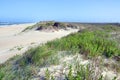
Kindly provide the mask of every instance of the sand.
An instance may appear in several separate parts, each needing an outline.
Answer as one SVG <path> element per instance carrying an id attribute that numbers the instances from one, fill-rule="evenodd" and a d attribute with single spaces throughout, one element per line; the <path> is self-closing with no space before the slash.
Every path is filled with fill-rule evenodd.
<path id="1" fill-rule="evenodd" d="M 21 55 L 30 47 L 38 46 L 39 45 L 48 41 L 58 38 L 60 38 L 74 32 L 76 32 L 79 30 L 77 29 L 72 29 L 65 31 L 67 30 L 61 30 L 53 32 L 36 31 L 30 31 L 22 33 L 20 32 L 28 26 L 35 24 L 36 23 L 28 23 L 30 24 L 26 24 L 12 25 L 0 26 L 0 63 L 3 63 L 10 58 L 16 55 Z"/>

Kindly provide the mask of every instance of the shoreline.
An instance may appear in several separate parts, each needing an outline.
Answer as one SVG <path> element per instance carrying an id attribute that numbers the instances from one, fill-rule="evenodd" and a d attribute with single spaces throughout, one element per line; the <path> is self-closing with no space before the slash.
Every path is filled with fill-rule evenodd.
<path id="1" fill-rule="evenodd" d="M 12 57 L 16 55 L 22 55 L 25 51 L 31 47 L 34 47 L 38 45 L 46 42 L 49 41 L 53 40 L 57 38 L 60 38 L 74 32 L 76 32 L 79 30 L 77 29 L 72 29 L 67 31 L 63 30 L 61 30 L 54 32 L 50 32 L 36 31 L 32 31 L 32 30 L 28 32 L 26 32 L 19 34 L 21 31 L 27 27 L 32 25 L 36 23 L 31 23 L 29 24 L 25 24 L 13 25 L 9 25 L 2 27 L 0 27 L 0 35 L 1 33 L 0 38 L 0 63 L 3 63 Z"/>
<path id="2" fill-rule="evenodd" d="M 15 26 L 20 25 L 24 25 L 31 24 L 31 25 L 36 23 L 34 22 L 35 23 L 30 22 L 32 23 L 18 23 L 6 24 L 0 24 L 0 28 L 5 27 Z"/>

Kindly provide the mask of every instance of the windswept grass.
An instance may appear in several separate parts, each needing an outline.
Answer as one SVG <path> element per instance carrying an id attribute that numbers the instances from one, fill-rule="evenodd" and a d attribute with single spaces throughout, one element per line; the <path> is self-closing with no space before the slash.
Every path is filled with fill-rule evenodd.
<path id="1" fill-rule="evenodd" d="M 100 27 L 101 28 L 105 31 L 110 32 L 112 32 L 115 31 L 113 32 L 117 31 L 115 32 L 120 31 L 120 26 L 112 25 L 105 25 Z"/>
<path id="2" fill-rule="evenodd" d="M 107 33 L 100 31 L 92 31 L 84 30 L 84 31 L 76 33 L 74 33 L 60 39 L 57 39 L 53 41 L 47 42 L 48 43 L 41 45 L 43 46 L 39 46 L 36 48 L 29 49 L 23 56 L 18 58 L 14 60 L 14 62 L 6 64 L 5 65 L 0 67 L 0 79 L 3 80 L 1 79 L 5 80 L 9 78 L 9 80 L 14 80 L 20 78 L 18 79 L 25 80 L 30 79 L 34 74 L 35 76 L 36 70 L 36 66 L 41 66 L 39 67 L 45 66 L 50 58 L 60 51 L 68 51 L 72 53 L 73 54 L 77 53 L 85 55 L 86 57 L 91 59 L 92 58 L 100 56 L 104 56 L 108 58 L 111 58 L 115 56 L 120 56 L 120 52 L 118 44 L 114 41 L 109 39 L 110 35 L 107 34 Z M 78 73 L 78 78 L 80 78 L 80 80 L 85 80 L 82 78 L 86 73 L 81 75 L 81 72 Z M 81 76 L 81 77 L 79 76 L 80 74 Z M 76 79 L 77 80 L 77 76 Z"/>
<path id="3" fill-rule="evenodd" d="M 85 32 L 72 34 L 68 36 L 58 40 L 56 40 L 52 42 L 48 42 L 47 45 L 49 47 L 54 49 L 55 48 L 57 50 L 62 51 L 66 50 L 64 51 L 68 50 L 69 52 L 70 50 L 72 51 L 79 52 L 79 53 L 87 55 L 89 57 L 93 57 L 103 55 L 109 58 L 110 57 L 112 57 L 116 55 L 120 55 L 120 54 L 117 43 L 114 41 L 108 39 L 110 36 L 104 32 L 96 31 L 92 32 L 88 31 L 83 31 Z"/>
<path id="4" fill-rule="evenodd" d="M 118 46 L 116 42 L 108 39 L 110 36 L 107 34 L 103 32 L 97 31 L 82 31 L 84 32 L 80 32 L 68 35 L 69 36 L 64 37 L 61 39 L 57 39 L 53 41 L 48 42 L 44 45 L 36 48 L 34 49 L 29 50 L 24 54 L 23 59 L 20 60 L 20 64 L 22 65 L 29 64 L 35 64 L 37 65 L 44 64 L 44 63 L 48 58 L 49 56 L 53 55 L 59 51 L 70 51 L 74 54 L 75 53 L 79 53 L 84 55 L 89 58 L 100 56 L 104 56 L 108 58 L 116 56 L 119 56 L 120 54 L 120 49 L 119 51 Z"/>

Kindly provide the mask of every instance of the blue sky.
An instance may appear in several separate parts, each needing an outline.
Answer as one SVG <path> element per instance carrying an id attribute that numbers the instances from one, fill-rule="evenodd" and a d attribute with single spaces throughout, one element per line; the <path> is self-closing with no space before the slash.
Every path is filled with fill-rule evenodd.
<path id="1" fill-rule="evenodd" d="M 0 21 L 34 21 L 34 22 L 46 20 L 66 21 L 88 22 L 120 22 L 120 0 L 0 0 Z"/>

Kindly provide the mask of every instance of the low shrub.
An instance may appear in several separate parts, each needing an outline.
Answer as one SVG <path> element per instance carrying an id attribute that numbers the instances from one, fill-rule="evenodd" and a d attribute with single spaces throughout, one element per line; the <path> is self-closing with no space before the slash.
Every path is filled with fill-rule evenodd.
<path id="1" fill-rule="evenodd" d="M 88 58 L 92 58 L 100 56 L 104 56 L 108 58 L 110 58 L 116 56 L 120 56 L 120 52 L 118 44 L 114 41 L 109 39 L 110 36 L 106 33 L 101 31 L 92 31 L 84 30 L 84 31 L 76 33 L 74 33 L 60 39 L 57 39 L 53 41 L 50 41 L 45 44 L 41 46 L 35 47 L 37 48 L 32 48 L 25 52 L 26 53 L 22 56 L 16 59 L 12 58 L 12 61 L 7 61 L 7 63 L 5 63 L 6 66 L 0 68 L 0 79 L 7 79 L 12 80 L 20 78 L 22 80 L 26 80 L 32 77 L 33 75 L 33 71 L 35 71 L 35 70 L 32 66 L 34 65 L 35 67 L 40 66 L 45 66 L 47 61 L 48 63 L 50 59 L 52 55 L 53 56 L 59 52 L 60 51 L 67 51 L 73 54 L 78 53 L 85 55 Z M 84 76 L 87 80 L 90 74 L 90 72 L 88 73 L 84 67 L 81 67 L 80 71 L 83 70 L 82 73 L 78 71 L 77 74 L 79 76 L 73 77 L 77 80 L 84 80 Z M 53 61 L 53 64 L 55 64 L 57 63 Z M 69 75 L 70 76 L 71 76 L 71 71 Z M 70 78 L 72 79 L 72 77 L 69 77 Z"/>

